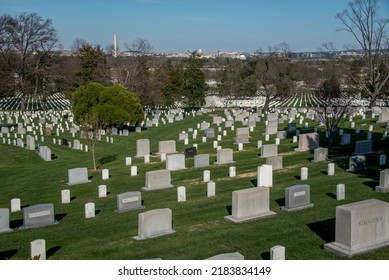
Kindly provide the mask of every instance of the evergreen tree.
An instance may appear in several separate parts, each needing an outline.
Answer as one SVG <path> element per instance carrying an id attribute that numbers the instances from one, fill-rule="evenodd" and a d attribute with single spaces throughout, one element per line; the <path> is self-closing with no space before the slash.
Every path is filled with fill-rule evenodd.
<path id="1" fill-rule="evenodd" d="M 187 67 L 184 73 L 184 84 L 183 88 L 184 104 L 189 107 L 200 106 L 204 105 L 205 101 L 207 86 L 205 82 L 205 76 L 202 70 L 203 63 L 199 53 L 195 51 L 191 53 L 187 65 Z"/>

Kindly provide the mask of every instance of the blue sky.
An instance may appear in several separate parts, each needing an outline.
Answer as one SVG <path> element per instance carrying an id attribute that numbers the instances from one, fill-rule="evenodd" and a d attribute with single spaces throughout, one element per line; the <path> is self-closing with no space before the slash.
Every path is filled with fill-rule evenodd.
<path id="1" fill-rule="evenodd" d="M 251 52 L 260 48 L 264 50 L 281 42 L 287 42 L 293 51 L 316 51 L 324 42 L 333 42 L 338 50 L 343 49 L 345 45 L 356 45 L 350 34 L 335 30 L 342 25 L 335 18 L 336 13 L 341 12 L 351 0 L 163 0 L 7 0 L 0 0 L 0 8 L 1 14 L 10 14 L 14 16 L 23 12 L 35 12 L 44 18 L 52 19 L 54 27 L 57 31 L 64 49 L 69 49 L 76 38 L 81 38 L 92 44 L 99 44 L 104 47 L 113 42 L 113 33 L 117 32 L 118 44 L 122 50 L 125 42 L 130 43 L 137 37 L 148 39 L 157 52 L 181 52 L 192 51 L 200 48 L 204 51 L 246 51 Z M 386 0 L 382 0 L 381 7 L 383 14 L 389 15 L 389 5 Z"/>

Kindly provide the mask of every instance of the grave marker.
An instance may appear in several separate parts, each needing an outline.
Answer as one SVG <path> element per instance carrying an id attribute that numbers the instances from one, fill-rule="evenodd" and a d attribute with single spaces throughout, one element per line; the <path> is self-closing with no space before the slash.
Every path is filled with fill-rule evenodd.
<path id="1" fill-rule="evenodd" d="M 133 238 L 136 240 L 142 240 L 146 239 L 174 233 L 175 232 L 172 228 L 172 210 L 168 208 L 161 209 L 156 209 L 145 212 L 138 215 L 138 235 Z"/>
<path id="2" fill-rule="evenodd" d="M 306 208 L 313 207 L 313 205 L 310 201 L 310 186 L 305 184 L 301 185 L 296 185 L 289 187 L 285 189 L 285 206 L 281 207 L 281 209 L 288 212 L 293 211 L 301 210 Z"/>

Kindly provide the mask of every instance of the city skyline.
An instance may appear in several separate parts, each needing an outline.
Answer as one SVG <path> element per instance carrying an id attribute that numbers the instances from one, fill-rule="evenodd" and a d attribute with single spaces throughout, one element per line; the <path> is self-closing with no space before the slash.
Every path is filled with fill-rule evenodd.
<path id="1" fill-rule="evenodd" d="M 61 1 L 37 0 L 0 0 L 0 4 L 4 14 L 17 15 L 23 12 L 30 13 L 34 12 L 46 19 L 51 19 L 56 30 L 64 50 L 68 50 L 76 38 L 80 38 L 92 44 L 99 44 L 104 48 L 108 45 L 113 43 L 113 34 L 117 33 L 117 40 L 120 50 L 124 50 L 124 43 L 130 43 L 137 38 L 143 38 L 148 40 L 154 48 L 154 52 L 171 53 L 177 53 L 201 49 L 206 52 L 227 51 L 254 52 L 260 48 L 266 52 L 269 46 L 273 46 L 285 41 L 293 52 L 315 52 L 323 43 L 333 42 L 337 50 L 344 50 L 346 45 L 351 48 L 356 47 L 356 43 L 352 35 L 344 31 L 336 31 L 342 25 L 334 16 L 346 8 L 350 0 L 339 0 L 317 1 L 304 0 L 290 1 L 286 0 L 266 1 L 252 1 L 214 0 L 210 1 L 148 0 L 114 1 L 105 0 Z M 386 17 L 389 11 L 389 3 L 380 1 L 380 14 Z"/>

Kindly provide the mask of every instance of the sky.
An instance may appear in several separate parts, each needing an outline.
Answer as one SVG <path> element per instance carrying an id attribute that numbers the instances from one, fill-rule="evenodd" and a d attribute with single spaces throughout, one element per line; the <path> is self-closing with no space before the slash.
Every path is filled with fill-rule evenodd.
<path id="1" fill-rule="evenodd" d="M 342 26 L 339 20 L 335 19 L 335 15 L 345 9 L 349 0 L 75 0 L 0 0 L 0 15 L 7 14 L 14 16 L 24 12 L 29 13 L 35 12 L 45 19 L 51 19 L 54 27 L 58 33 L 60 42 L 65 50 L 69 49 L 76 38 L 81 38 L 94 45 L 98 44 L 104 48 L 113 42 L 113 34 L 116 33 L 119 48 L 124 51 L 124 43 L 130 43 L 137 38 L 147 39 L 154 48 L 154 52 L 174 53 L 192 51 L 200 49 L 204 52 L 225 51 L 253 52 L 259 49 L 267 51 L 269 46 L 274 46 L 283 42 L 287 42 L 291 50 L 295 52 L 308 51 L 317 51 L 325 42 L 333 42 L 337 50 L 343 50 L 347 46 L 355 46 L 355 41 L 350 33 L 336 30 Z M 382 0 L 380 12 L 388 18 L 389 12 L 389 0 Z"/>

